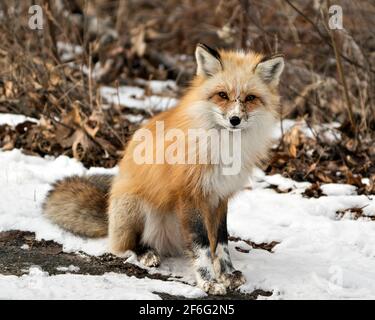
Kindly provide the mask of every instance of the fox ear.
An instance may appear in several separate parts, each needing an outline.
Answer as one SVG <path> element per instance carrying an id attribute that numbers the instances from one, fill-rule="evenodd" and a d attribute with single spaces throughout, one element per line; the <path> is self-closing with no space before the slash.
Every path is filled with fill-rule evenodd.
<path id="1" fill-rule="evenodd" d="M 219 52 L 203 44 L 198 44 L 196 48 L 195 54 L 197 63 L 197 75 L 202 75 L 208 77 L 213 75 L 221 70 L 222 70 L 222 66 Z"/>
<path id="2" fill-rule="evenodd" d="M 273 85 L 277 85 L 279 82 L 280 76 L 284 68 L 284 59 L 282 55 L 276 55 L 269 58 L 265 59 L 264 59 L 260 62 L 258 64 L 255 68 L 255 73 L 259 75 L 259 76 L 265 83 Z"/>

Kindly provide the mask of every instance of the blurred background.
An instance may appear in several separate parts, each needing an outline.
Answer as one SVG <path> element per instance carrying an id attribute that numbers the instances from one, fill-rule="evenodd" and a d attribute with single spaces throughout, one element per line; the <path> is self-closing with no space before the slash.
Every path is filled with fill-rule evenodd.
<path id="1" fill-rule="evenodd" d="M 22 148 L 25 153 L 39 156 L 64 154 L 82 161 L 87 166 L 113 167 L 120 157 L 128 139 L 141 124 L 155 114 L 175 105 L 195 72 L 194 50 L 197 43 L 202 42 L 212 47 L 256 50 L 266 54 L 281 53 L 285 54 L 286 66 L 281 80 L 280 135 L 264 168 L 268 173 L 279 173 L 298 181 L 310 181 L 314 185 L 306 191 L 309 196 L 320 196 L 319 183 L 340 182 L 356 185 L 360 194 L 375 194 L 375 2 L 371 0 L 313 0 L 159 0 L 95 0 L 91 1 L 75 0 L 14 1 L 2 0 L 0 4 L 0 112 L 27 116 L 24 121 L 16 126 L 0 123 L 0 147 L 4 150 Z M 342 7 L 342 29 L 333 30 L 328 26 L 331 15 L 328 10 L 333 4 Z M 42 28 L 38 29 L 35 18 L 38 11 L 28 11 L 35 4 L 42 8 Z"/>

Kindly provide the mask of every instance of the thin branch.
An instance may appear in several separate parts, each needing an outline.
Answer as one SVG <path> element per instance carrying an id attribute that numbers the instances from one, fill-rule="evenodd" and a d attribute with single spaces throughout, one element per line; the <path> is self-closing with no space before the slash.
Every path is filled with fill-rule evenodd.
<path id="1" fill-rule="evenodd" d="M 299 14 L 308 22 L 312 25 L 319 35 L 325 42 L 327 44 L 333 49 L 334 49 L 332 43 L 331 44 L 325 35 L 324 35 L 314 21 L 313 21 L 299 9 L 289 0 L 285 0 L 288 5 L 289 5 Z M 354 61 L 340 52 L 339 54 L 343 59 L 349 63 L 354 65 L 364 70 L 368 70 L 372 72 L 373 73 L 375 73 L 375 70 L 367 67 L 363 66 L 355 61 Z"/>
<path id="2" fill-rule="evenodd" d="M 334 50 L 336 61 L 337 69 L 341 83 L 343 87 L 344 94 L 347 108 L 348 112 L 349 119 L 353 132 L 357 132 L 356 124 L 355 124 L 354 120 L 352 104 L 349 94 L 347 85 L 346 78 L 344 74 L 341 57 L 337 43 L 336 34 L 333 30 L 330 30 L 323 19 L 323 23 L 325 27 L 331 38 L 332 46 Z M 327 1 L 327 6 L 329 6 L 329 1 Z M 325 17 L 323 11 L 322 12 L 322 16 Z"/>

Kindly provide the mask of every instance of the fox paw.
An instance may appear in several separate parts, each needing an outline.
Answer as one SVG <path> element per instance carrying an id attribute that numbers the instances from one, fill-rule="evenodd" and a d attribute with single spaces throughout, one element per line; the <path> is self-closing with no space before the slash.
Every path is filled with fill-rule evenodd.
<path id="1" fill-rule="evenodd" d="M 159 254 L 152 250 L 149 250 L 139 256 L 138 259 L 144 266 L 149 267 L 157 267 L 160 265 L 161 261 Z"/>
<path id="2" fill-rule="evenodd" d="M 224 273 L 219 276 L 219 282 L 223 284 L 225 287 L 231 289 L 229 290 L 233 290 L 244 284 L 246 281 L 246 279 L 243 275 L 241 271 L 236 270 L 231 273 Z"/>
<path id="3" fill-rule="evenodd" d="M 224 285 L 215 281 L 204 281 L 198 286 L 202 287 L 200 288 L 206 292 L 206 293 L 214 295 L 225 295 L 226 293 L 226 289 Z"/>

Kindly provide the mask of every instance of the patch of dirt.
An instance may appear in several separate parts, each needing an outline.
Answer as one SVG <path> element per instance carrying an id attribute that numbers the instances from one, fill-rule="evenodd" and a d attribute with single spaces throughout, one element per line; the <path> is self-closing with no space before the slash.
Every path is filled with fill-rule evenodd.
<path id="1" fill-rule="evenodd" d="M 235 242 L 243 241 L 254 249 L 260 249 L 265 250 L 272 253 L 273 248 L 281 242 L 273 241 L 269 243 L 262 243 L 258 244 L 249 240 L 244 240 L 238 237 L 234 237 L 230 236 L 228 239 Z M 250 251 L 239 247 L 236 247 L 236 250 L 243 253 L 247 253 Z"/>
<path id="2" fill-rule="evenodd" d="M 57 270 L 57 267 L 73 265 L 80 268 L 77 274 L 101 275 L 107 272 L 123 273 L 129 276 L 134 276 L 138 278 L 142 278 L 146 277 L 156 279 L 167 280 L 169 277 L 159 274 L 150 274 L 144 269 L 132 264 L 126 262 L 122 259 L 110 254 L 106 254 L 97 257 L 88 255 L 83 253 L 69 253 L 63 252 L 61 245 L 53 241 L 39 240 L 35 240 L 35 234 L 31 232 L 17 231 L 13 231 L 0 232 L 0 273 L 7 275 L 15 275 L 20 276 L 28 272 L 28 268 L 36 264 L 51 275 L 62 274 L 66 272 Z M 28 249 L 21 249 L 23 245 L 28 245 Z"/>
<path id="3" fill-rule="evenodd" d="M 273 293 L 269 291 L 265 291 L 260 289 L 255 289 L 252 293 L 248 294 L 241 293 L 237 291 L 232 291 L 228 293 L 224 296 L 219 296 L 209 295 L 205 297 L 198 299 L 201 300 L 255 300 L 260 296 L 270 297 Z M 163 300 L 196 300 L 196 298 L 187 298 L 183 296 L 176 296 L 165 293 L 155 292 L 154 293 L 159 295 Z"/>
<path id="4" fill-rule="evenodd" d="M 35 233 L 15 230 L 10 231 L 0 232 L 0 274 L 21 276 L 28 273 L 29 268 L 36 265 L 40 267 L 51 275 L 62 274 L 66 273 L 66 271 L 57 270 L 58 267 L 66 267 L 73 265 L 80 268 L 75 274 L 102 275 L 108 272 L 112 272 L 134 276 L 138 278 L 145 278 L 156 279 L 164 281 L 172 281 L 169 276 L 158 273 L 150 274 L 147 270 L 133 264 L 127 262 L 122 259 L 111 254 L 105 254 L 97 257 L 88 255 L 82 252 L 76 253 L 71 253 L 63 252 L 61 245 L 53 241 L 39 240 L 35 240 Z M 229 292 L 226 296 L 215 296 L 209 295 L 200 299 L 226 300 L 225 299 L 251 300 L 256 299 L 259 295 L 268 296 L 272 295 L 272 292 L 264 291 L 259 289 L 249 294 L 246 294 L 236 291 Z M 176 299 L 187 299 L 186 297 L 174 296 L 164 293 L 156 293 L 163 299 L 169 300 Z"/>
<path id="5" fill-rule="evenodd" d="M 349 208 L 341 210 L 338 210 L 336 213 L 336 218 L 338 219 L 349 218 L 353 220 L 364 219 L 370 220 L 371 221 L 375 221 L 375 216 L 366 215 L 363 211 L 364 207 L 360 208 L 359 207 L 355 207 L 353 208 Z"/>
<path id="6" fill-rule="evenodd" d="M 279 186 L 272 184 L 271 184 L 265 188 L 271 189 L 278 193 L 288 193 L 292 191 L 293 190 L 292 188 L 284 189 L 280 189 Z"/>
<path id="7" fill-rule="evenodd" d="M 325 196 L 325 195 L 321 189 L 319 183 L 314 183 L 302 193 L 303 196 L 309 198 L 320 198 L 321 196 Z"/>

